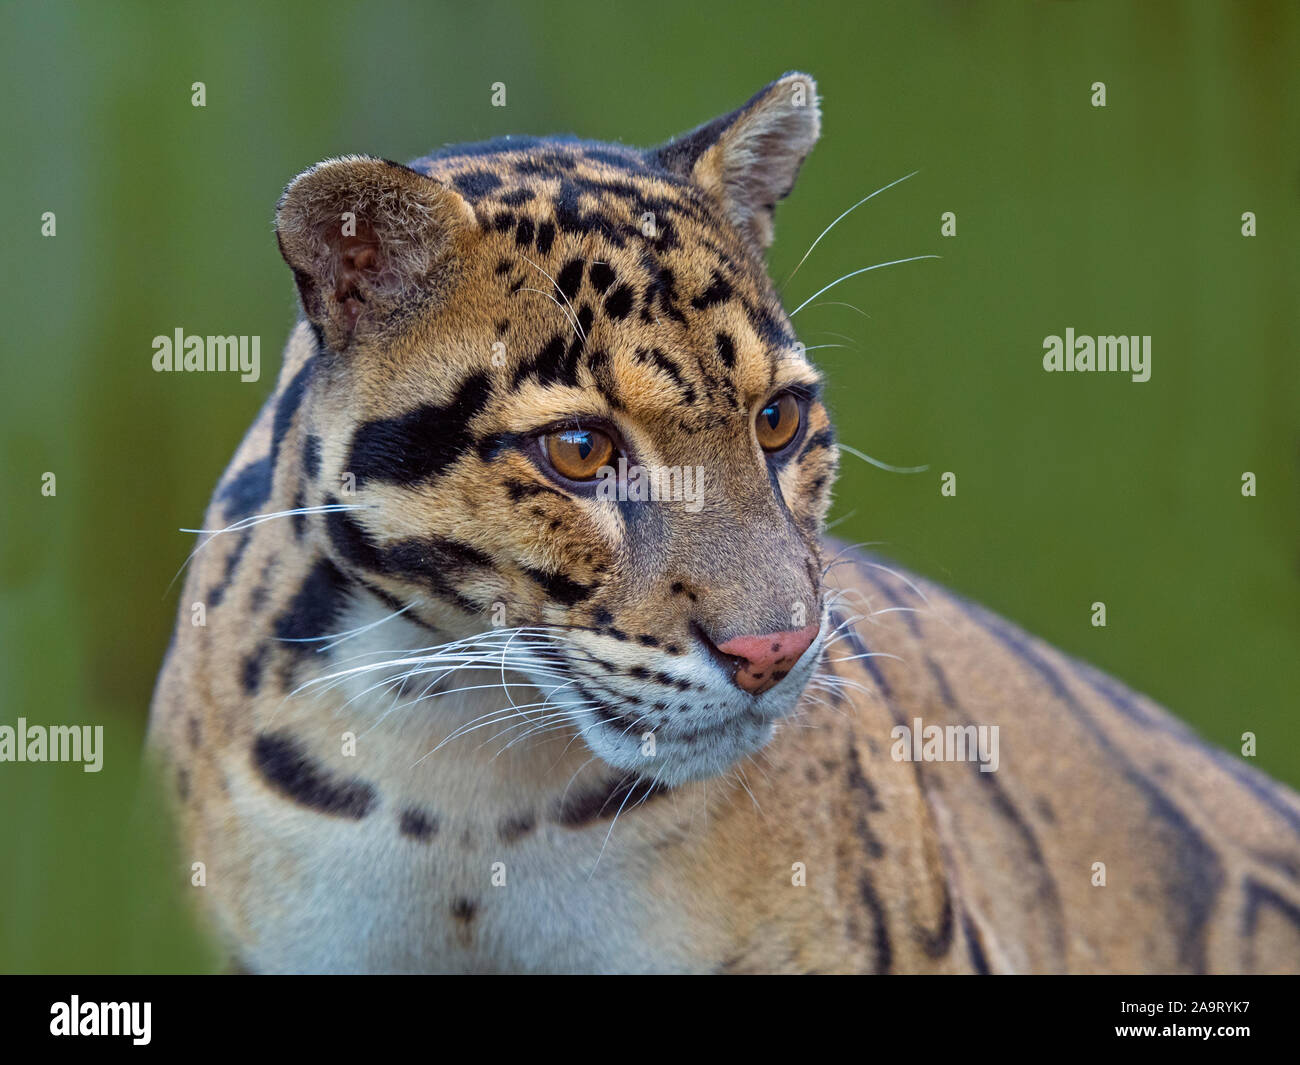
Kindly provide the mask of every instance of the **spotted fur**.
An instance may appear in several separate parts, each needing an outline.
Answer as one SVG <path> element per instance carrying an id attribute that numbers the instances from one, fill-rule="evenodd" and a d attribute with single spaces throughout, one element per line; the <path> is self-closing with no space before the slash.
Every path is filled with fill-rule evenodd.
<path id="1" fill-rule="evenodd" d="M 1300 802 L 1282 787 L 1200 742 L 1150 702 L 939 588 L 821 538 L 837 454 L 818 372 L 803 354 L 762 262 L 775 211 L 821 129 L 815 86 L 792 73 L 729 114 L 654 151 L 561 138 L 512 138 L 443 150 L 407 166 L 359 156 L 326 161 L 295 179 L 277 209 L 277 235 L 302 299 L 276 388 L 218 486 L 199 545 L 154 700 L 150 736 L 179 811 L 185 868 L 204 862 L 203 913 L 242 971 L 1190 972 L 1300 969 Z M 641 463 L 706 469 L 704 505 L 595 501 L 551 477 L 538 461 L 536 432 L 598 421 Z M 893 760 L 890 729 L 917 718 L 938 725 L 992 724 L 1001 728 L 1001 766 Z M 813 624 L 814 643 L 756 695 L 732 683 L 737 664 L 717 647 L 750 634 L 785 633 Z M 755 443 L 755 410 L 784 389 L 804 403 L 798 438 L 777 458 Z M 206 626 L 191 625 L 193 602 L 206 604 Z"/>

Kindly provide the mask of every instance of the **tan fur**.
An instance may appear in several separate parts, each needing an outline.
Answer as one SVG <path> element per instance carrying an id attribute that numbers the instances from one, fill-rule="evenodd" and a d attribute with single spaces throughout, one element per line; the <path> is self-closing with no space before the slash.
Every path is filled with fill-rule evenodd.
<path id="1" fill-rule="evenodd" d="M 820 537 L 836 460 L 826 407 L 811 399 L 803 445 L 771 475 L 753 436 L 754 413 L 783 387 L 815 387 L 820 377 L 797 348 L 756 250 L 770 240 L 771 205 L 785 193 L 820 126 L 815 91 L 806 75 L 786 76 L 737 112 L 663 149 L 652 167 L 629 148 L 550 142 L 418 161 L 411 170 L 357 157 L 322 163 L 290 185 L 277 217 L 281 247 L 297 277 L 307 319 L 292 332 L 276 391 L 232 460 L 204 527 L 236 527 L 200 544 L 154 701 L 150 739 L 177 793 L 184 866 L 206 864 L 201 909 L 238 964 L 255 971 L 1189 972 L 1300 969 L 1300 804 L 1290 792 L 1198 741 L 1158 708 L 934 586 Z M 612 422 L 645 464 L 704 466 L 708 489 L 698 513 L 676 502 L 621 507 L 555 489 L 521 439 L 574 416 Z M 578 702 L 506 716 L 550 692 L 547 660 L 526 631 L 482 645 L 503 664 L 401 678 L 429 647 L 468 637 L 492 641 L 493 626 L 550 626 L 565 670 L 628 720 L 628 738 Z M 806 661 L 765 695 L 741 695 L 698 641 L 797 628 L 802 615 L 822 625 Z M 891 730 L 918 717 L 927 724 L 999 726 L 1000 766 L 895 760 Z M 464 425 L 445 412 L 411 430 L 407 415 L 474 394 Z M 659 738 L 658 759 L 636 768 L 642 728 Z M 812 89 L 810 110 L 783 111 L 792 83 Z M 351 210 L 361 221 L 355 240 L 335 236 L 336 217 Z M 306 506 L 356 509 L 236 524 Z M 557 281 L 574 261 L 582 278 L 570 299 Z M 633 292 L 629 313 L 616 315 L 618 285 Z M 191 603 L 207 603 L 207 626 L 191 625 Z M 546 243 L 539 227 L 568 219 Z"/>

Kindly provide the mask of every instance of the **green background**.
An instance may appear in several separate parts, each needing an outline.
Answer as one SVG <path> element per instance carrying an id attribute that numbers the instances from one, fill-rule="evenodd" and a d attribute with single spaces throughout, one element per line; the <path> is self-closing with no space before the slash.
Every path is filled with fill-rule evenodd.
<path id="1" fill-rule="evenodd" d="M 162 871 L 155 802 L 136 774 L 150 690 L 173 622 L 176 590 L 167 591 L 217 477 L 270 386 L 295 305 L 291 281 L 276 252 L 270 217 L 280 189 L 296 172 L 323 157 L 357 150 L 407 160 L 445 142 L 552 131 L 650 145 L 732 108 L 788 68 L 812 72 L 824 94 L 824 136 L 779 216 L 772 272 L 784 278 L 819 232 L 853 201 L 916 168 L 921 172 L 848 217 L 823 241 L 786 290 L 788 308 L 848 270 L 925 252 L 943 257 L 862 275 L 823 297 L 856 305 L 807 308 L 794 319 L 804 339 L 827 369 L 841 440 L 892 464 L 930 464 L 924 475 L 888 474 L 845 456 L 833 531 L 851 541 L 886 541 L 886 552 L 977 599 L 1169 705 L 1212 741 L 1236 751 L 1243 730 L 1258 734 L 1258 765 L 1295 785 L 1300 779 L 1295 713 L 1300 682 L 1300 371 L 1297 367 L 1300 9 L 1295 3 L 974 3 L 576 4 L 5 5 L 1 54 L 5 268 L 0 439 L 6 483 L 0 551 L 0 719 L 106 725 L 106 770 L 0 763 L 0 971 L 186 970 L 210 965 Z M 174 331 L 262 336 L 263 381 L 151 372 L 151 337 Z M 1087 334 L 1151 334 L 1152 380 L 1043 373 L 1042 339 L 1070 327 Z M 957 497 L 940 497 L 940 472 L 957 473 Z M 1089 624 L 1094 600 L 1108 604 L 1107 628 Z M 42 212 L 57 212 L 57 237 L 40 236 Z M 507 84 L 507 108 L 490 107 L 491 84 Z M 1241 236 L 1241 212 L 1257 213 L 1258 236 Z M 957 236 L 939 235 L 943 211 L 957 213 Z M 42 472 L 57 473 L 57 497 L 40 495 Z M 190 106 L 192 82 L 206 83 L 207 107 Z M 1258 475 L 1257 498 L 1239 492 L 1245 470 Z M 1090 106 L 1094 81 L 1106 83 L 1107 107 Z"/>

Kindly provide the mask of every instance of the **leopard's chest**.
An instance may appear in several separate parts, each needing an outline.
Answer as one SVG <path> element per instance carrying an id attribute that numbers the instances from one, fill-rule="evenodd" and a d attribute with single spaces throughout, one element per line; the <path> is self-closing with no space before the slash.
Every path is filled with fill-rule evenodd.
<path id="1" fill-rule="evenodd" d="M 260 716 L 261 735 L 273 737 L 293 772 L 276 781 L 276 770 L 233 751 L 226 768 L 233 808 L 213 816 L 207 832 L 214 853 L 228 858 L 215 864 L 210 893 L 220 919 L 242 950 L 241 963 L 254 971 L 665 971 L 706 966 L 683 931 L 691 926 L 683 894 L 655 888 L 672 880 L 674 818 L 691 818 L 694 806 L 639 808 L 641 795 L 611 788 L 608 769 L 594 762 L 573 733 L 560 727 L 539 742 L 511 745 L 511 726 L 533 727 L 511 707 L 532 702 L 525 685 L 503 690 L 482 679 L 455 682 L 446 693 L 408 706 L 366 673 L 320 695 L 279 699 Z M 378 634 L 347 647 L 349 662 L 380 648 Z M 319 801 L 340 795 L 361 797 L 353 804 Z"/>

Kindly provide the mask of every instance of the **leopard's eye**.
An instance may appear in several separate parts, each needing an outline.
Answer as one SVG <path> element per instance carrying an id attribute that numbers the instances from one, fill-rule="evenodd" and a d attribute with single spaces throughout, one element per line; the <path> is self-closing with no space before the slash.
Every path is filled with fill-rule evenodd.
<path id="1" fill-rule="evenodd" d="M 771 401 L 758 411 L 755 422 L 756 435 L 760 445 L 766 452 L 776 452 L 788 445 L 799 429 L 801 412 L 799 403 L 791 393 L 784 393 Z"/>
<path id="2" fill-rule="evenodd" d="M 601 468 L 610 464 L 614 456 L 614 443 L 606 433 L 598 429 L 564 429 L 548 433 L 542 438 L 543 450 L 548 461 L 558 474 L 573 481 L 585 481 L 595 479 Z"/>

